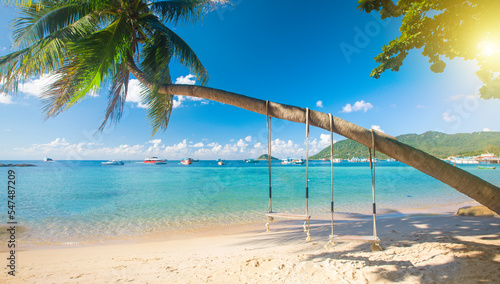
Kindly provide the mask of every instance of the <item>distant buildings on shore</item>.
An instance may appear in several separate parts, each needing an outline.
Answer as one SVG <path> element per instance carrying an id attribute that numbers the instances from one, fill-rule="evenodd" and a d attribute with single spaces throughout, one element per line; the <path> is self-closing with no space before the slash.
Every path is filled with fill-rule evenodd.
<path id="1" fill-rule="evenodd" d="M 465 157 L 461 157 L 451 156 L 445 159 L 451 163 L 456 164 L 487 164 L 496 163 L 496 164 L 500 163 L 500 157 L 496 157 L 494 154 L 486 153 L 488 154 L 483 154 L 479 156 Z"/>

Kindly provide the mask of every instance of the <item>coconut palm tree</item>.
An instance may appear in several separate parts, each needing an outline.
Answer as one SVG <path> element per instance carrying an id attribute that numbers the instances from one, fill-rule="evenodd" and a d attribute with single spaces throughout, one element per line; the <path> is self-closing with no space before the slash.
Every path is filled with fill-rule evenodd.
<path id="1" fill-rule="evenodd" d="M 266 101 L 203 86 L 179 85 L 171 84 L 169 65 L 171 58 L 190 68 L 202 85 L 208 81 L 207 72 L 190 47 L 167 26 L 197 20 L 202 16 L 204 8 L 214 2 L 206 0 L 147 1 L 143 0 L 97 0 L 93 1 L 71 0 L 42 1 L 40 6 L 25 0 L 26 5 L 20 8 L 22 16 L 14 22 L 14 44 L 19 50 L 0 58 L 0 76 L 3 81 L 2 92 L 15 93 L 19 84 L 31 77 L 51 73 L 55 81 L 48 86 L 43 95 L 45 104 L 44 111 L 48 117 L 56 115 L 72 106 L 87 96 L 97 93 L 105 86 L 110 86 L 108 106 L 101 129 L 110 121 L 119 121 L 127 94 L 129 75 L 135 76 L 143 85 L 142 102 L 148 106 L 148 116 L 151 120 L 153 132 L 166 129 L 172 108 L 172 94 L 203 98 L 228 104 L 266 115 Z M 434 157 L 400 142 L 388 135 L 374 131 L 375 149 L 447 184 L 481 203 L 500 214 L 500 188 L 458 168 L 452 166 Z M 373 132 L 334 116 L 332 131 L 371 148 Z M 270 102 L 268 106 L 269 114 L 273 117 L 305 124 L 305 109 L 293 106 Z M 309 122 L 314 126 L 330 130 L 330 115 L 311 110 Z M 2 1 L 19 3 L 24 1 Z"/>

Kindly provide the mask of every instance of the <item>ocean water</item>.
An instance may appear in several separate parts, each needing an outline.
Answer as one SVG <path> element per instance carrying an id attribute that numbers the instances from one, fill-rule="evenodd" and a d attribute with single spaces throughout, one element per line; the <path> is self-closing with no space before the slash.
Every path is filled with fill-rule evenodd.
<path id="1" fill-rule="evenodd" d="M 268 206 L 268 173 L 267 162 L 248 164 L 241 161 L 226 161 L 226 166 L 218 166 L 215 161 L 201 161 L 188 166 L 172 160 L 165 165 L 145 164 L 139 161 L 126 162 L 124 166 L 103 166 L 100 161 L 56 161 L 52 162 L 30 161 L 0 161 L 0 163 L 32 163 L 38 166 L 23 168 L 0 168 L 0 179 L 5 188 L 0 195 L 0 222 L 5 224 L 8 220 L 7 209 L 7 186 L 8 170 L 14 170 L 16 183 L 16 222 L 24 228 L 22 241 L 28 244 L 50 245 L 132 238 L 152 234 L 168 234 L 176 231 L 257 222 L 264 222 Z M 446 185 L 399 162 L 378 162 L 376 166 L 376 196 L 378 209 L 420 208 L 467 202 L 469 198 Z M 334 183 L 336 212 L 371 214 L 371 177 L 368 163 L 344 163 L 334 164 Z M 277 160 L 272 166 L 273 211 L 305 213 L 306 165 L 280 165 Z M 309 209 L 313 216 L 328 214 L 330 207 L 330 162 L 311 161 L 309 172 Z M 479 170 L 476 165 L 463 165 L 462 168 L 496 185 L 500 185 L 500 170 Z"/>

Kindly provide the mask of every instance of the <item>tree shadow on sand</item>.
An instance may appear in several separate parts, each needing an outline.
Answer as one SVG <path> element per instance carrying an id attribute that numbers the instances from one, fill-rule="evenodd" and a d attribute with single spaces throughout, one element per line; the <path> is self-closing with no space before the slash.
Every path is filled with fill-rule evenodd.
<path id="1" fill-rule="evenodd" d="M 500 218 L 490 217 L 441 216 L 423 215 L 405 215 L 394 212 L 388 217 L 378 217 L 377 224 L 381 245 L 385 249 L 380 252 L 371 252 L 369 243 L 339 243 L 327 250 L 322 246 L 327 243 L 331 232 L 330 221 L 312 220 L 311 232 L 313 240 L 309 245 L 305 242 L 306 234 L 301 230 L 302 224 L 296 221 L 286 221 L 271 227 L 271 233 L 261 238 L 245 243 L 259 248 L 297 244 L 296 253 L 303 253 L 305 257 L 299 260 L 319 263 L 326 269 L 336 270 L 343 265 L 350 265 L 356 267 L 354 275 L 348 275 L 346 282 L 364 283 L 383 282 L 418 283 L 500 283 L 500 273 Z M 335 221 L 335 234 L 348 235 L 371 235 L 373 226 L 368 215 L 365 219 L 354 221 Z"/>

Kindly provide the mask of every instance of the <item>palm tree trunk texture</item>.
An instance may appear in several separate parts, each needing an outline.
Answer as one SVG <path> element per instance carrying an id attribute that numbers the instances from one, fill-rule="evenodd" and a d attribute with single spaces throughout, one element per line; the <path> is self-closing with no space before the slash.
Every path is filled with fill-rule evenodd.
<path id="1" fill-rule="evenodd" d="M 414 168 L 432 177 L 441 181 L 482 204 L 500 215 L 500 188 L 478 177 L 445 162 L 422 151 L 400 142 L 387 134 L 375 131 L 375 150 L 385 154 Z M 161 86 L 159 93 L 172 94 L 202 98 L 227 104 L 265 115 L 266 111 L 266 101 L 234 93 L 202 86 L 169 84 Z M 334 123 L 333 132 L 355 141 L 368 147 L 372 145 L 371 131 L 337 117 L 334 117 Z M 293 106 L 269 102 L 269 112 L 272 117 L 305 124 L 305 109 Z M 309 124 L 329 131 L 330 127 L 328 114 L 316 111 L 310 111 Z M 129 70 L 138 80 L 149 88 L 153 86 L 138 68 L 133 61 L 129 60 L 128 64 Z M 418 185 L 415 186 L 418 191 Z"/>

